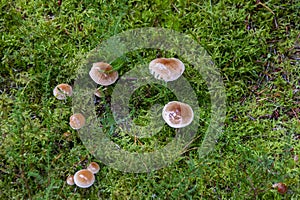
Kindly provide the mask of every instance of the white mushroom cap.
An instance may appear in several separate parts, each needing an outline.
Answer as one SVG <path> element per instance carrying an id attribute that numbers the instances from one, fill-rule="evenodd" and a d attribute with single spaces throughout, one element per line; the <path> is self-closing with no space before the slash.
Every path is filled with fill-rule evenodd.
<path id="1" fill-rule="evenodd" d="M 192 108 L 187 104 L 180 102 L 176 101 L 172 101 L 170 102 L 164 106 L 162 113 L 162 116 L 168 125 L 174 128 L 181 128 L 186 126 L 190 124 L 193 120 L 194 116 Z"/>
<path id="2" fill-rule="evenodd" d="M 67 177 L 66 181 L 68 185 L 74 185 L 75 184 L 74 181 L 74 177 L 75 176 L 71 175 Z"/>
<path id="3" fill-rule="evenodd" d="M 179 78 L 183 73 L 185 69 L 185 67 L 183 63 L 178 59 L 174 58 L 158 58 L 153 60 L 152 60 L 149 65 L 149 69 L 151 74 L 157 79 L 160 79 L 166 81 L 166 82 L 173 81 Z"/>
<path id="4" fill-rule="evenodd" d="M 66 96 L 71 96 L 72 94 L 72 87 L 70 85 L 63 83 L 58 85 L 54 88 L 53 93 L 53 94 L 57 99 L 62 100 L 66 99 L 68 97 Z"/>
<path id="5" fill-rule="evenodd" d="M 89 170 L 94 174 L 98 173 L 100 169 L 99 165 L 95 162 L 91 162 L 87 168 Z"/>
<path id="6" fill-rule="evenodd" d="M 107 86 L 112 84 L 115 83 L 118 78 L 118 72 L 116 71 L 110 71 L 113 69 L 111 65 L 107 63 L 101 62 L 96 62 L 98 63 L 93 63 L 93 65 L 89 73 L 90 76 L 94 82 L 103 86 Z"/>
<path id="7" fill-rule="evenodd" d="M 71 127 L 72 128 L 76 130 L 80 129 L 81 128 L 85 125 L 85 117 L 80 113 L 76 113 L 74 114 L 70 117 L 70 121 L 69 123 Z"/>
<path id="8" fill-rule="evenodd" d="M 91 186 L 95 182 L 95 178 L 94 174 L 90 171 L 86 169 L 82 169 L 82 170 L 77 171 L 74 176 L 74 181 L 77 186 L 83 188 L 87 188 Z"/>

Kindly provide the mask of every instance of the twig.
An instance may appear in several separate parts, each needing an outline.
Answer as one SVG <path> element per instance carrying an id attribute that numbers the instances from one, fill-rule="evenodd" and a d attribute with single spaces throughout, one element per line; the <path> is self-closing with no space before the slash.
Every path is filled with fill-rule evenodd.
<path id="1" fill-rule="evenodd" d="M 274 15 L 276 14 L 267 6 L 263 3 L 262 4 L 259 0 L 258 4 L 264 7 Z"/>

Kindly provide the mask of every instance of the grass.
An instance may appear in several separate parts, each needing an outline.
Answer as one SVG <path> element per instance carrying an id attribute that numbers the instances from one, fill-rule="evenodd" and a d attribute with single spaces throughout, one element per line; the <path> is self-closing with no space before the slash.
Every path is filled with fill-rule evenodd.
<path id="1" fill-rule="evenodd" d="M 111 1 L 75 0 L 49 1 L 1 0 L 0 47 L 1 60 L 0 99 L 1 132 L 0 145 L 0 199 L 296 199 L 300 199 L 299 170 L 299 163 L 294 161 L 294 156 L 300 154 L 299 136 L 300 132 L 299 115 L 300 73 L 299 59 L 300 37 L 299 32 L 300 2 L 296 0 L 283 1 L 271 0 L 259 3 L 261 1 L 144 1 Z M 205 122 L 198 131 L 196 139 L 183 154 L 170 165 L 159 170 L 140 174 L 120 172 L 105 165 L 95 158 L 85 147 L 79 137 L 78 133 L 69 127 L 68 120 L 72 112 L 72 99 L 57 101 L 52 94 L 53 88 L 60 83 L 74 84 L 79 61 L 100 43 L 114 35 L 127 30 L 142 27 L 162 27 L 175 30 L 190 36 L 206 49 L 222 76 L 226 90 L 227 110 L 224 129 L 216 144 L 215 150 L 204 158 L 199 158 L 198 153 L 205 127 Z M 102 166 L 94 185 L 88 189 L 82 189 L 67 185 L 65 181 L 67 176 L 87 166 L 90 161 L 97 161 Z M 144 123 L 143 112 L 155 101 L 168 101 L 160 96 L 160 92 L 169 93 L 160 87 L 146 87 L 139 90 L 131 99 L 131 103 L 139 108 L 136 114 L 140 123 Z M 185 74 L 189 78 L 200 103 L 208 103 L 202 97 L 207 95 L 201 77 L 193 76 L 193 68 L 189 65 Z M 134 144 L 134 138 L 124 135 L 116 138 L 117 130 L 112 130 L 111 135 L 112 140 L 131 151 L 143 150 L 139 144 Z M 160 137 L 141 141 L 148 150 L 153 148 L 153 140 L 157 140 L 162 147 L 175 135 L 172 129 L 165 126 Z M 287 193 L 281 194 L 271 186 L 278 182 L 284 182 L 288 187 Z M 137 52 L 118 64 L 132 63 L 135 59 L 139 60 L 143 52 Z M 149 93 L 157 96 L 149 98 L 135 98 Z M 203 121 L 210 119 L 208 113 L 203 113 Z M 109 99 L 103 98 L 98 102 L 109 103 Z M 107 119 L 112 120 L 106 112 L 99 112 L 107 115 Z M 110 94 L 112 87 L 105 93 Z"/>

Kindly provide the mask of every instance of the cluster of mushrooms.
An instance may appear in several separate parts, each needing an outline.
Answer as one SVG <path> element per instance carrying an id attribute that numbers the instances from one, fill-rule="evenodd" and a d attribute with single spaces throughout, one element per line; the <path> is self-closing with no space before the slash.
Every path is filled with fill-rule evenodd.
<path id="1" fill-rule="evenodd" d="M 87 188 L 91 186 L 92 186 L 95 181 L 95 178 L 94 174 L 98 173 L 100 169 L 99 165 L 95 162 L 91 162 L 86 169 L 82 169 L 78 171 L 73 175 L 68 176 L 66 181 L 68 185 L 72 185 L 76 184 L 78 187 L 83 188 Z"/>
<path id="2" fill-rule="evenodd" d="M 91 186 L 95 181 L 95 175 L 100 169 L 99 165 L 95 162 L 91 162 L 86 169 L 82 169 L 78 171 L 73 175 L 68 176 L 66 180 L 66 181 L 68 185 L 72 185 L 76 184 L 78 187 L 83 188 L 87 188 Z M 67 84 L 63 83 L 56 86 L 53 91 L 53 95 L 58 99 L 60 100 L 64 100 L 68 97 L 72 96 L 72 87 Z M 69 123 L 71 128 L 77 130 L 81 128 L 85 125 L 85 117 L 80 113 L 75 113 L 70 117 L 70 121 Z"/>
<path id="3" fill-rule="evenodd" d="M 157 79 L 162 80 L 166 82 L 173 81 L 177 80 L 183 73 L 185 69 L 184 65 L 179 59 L 175 58 L 158 58 L 151 61 L 149 65 L 149 69 L 151 74 Z M 182 102 L 176 101 L 171 101 L 165 105 L 162 112 L 162 116 L 165 121 L 170 127 L 177 128 L 182 128 L 189 125 L 193 120 L 194 116 L 192 108 L 187 104 Z M 117 71 L 113 71 L 112 65 L 104 62 L 98 62 L 93 64 L 89 74 L 92 80 L 96 83 L 103 86 L 108 86 L 114 84 L 117 80 L 119 76 Z M 83 169 L 76 172 L 74 176 L 70 176 L 67 178 L 67 182 L 70 186 L 75 184 L 79 187 L 84 188 L 90 187 L 94 183 L 95 179 L 95 175 L 99 170 L 99 166 L 96 162 L 91 162 L 87 169 Z M 67 84 L 63 83 L 56 86 L 53 91 L 53 95 L 60 100 L 64 100 L 68 97 L 72 96 L 72 87 Z M 85 125 L 85 117 L 80 113 L 74 113 L 69 120 L 70 127 L 73 129 L 78 130 Z M 101 90 L 100 92 L 97 88 L 94 94 L 99 97 L 103 96 Z"/>

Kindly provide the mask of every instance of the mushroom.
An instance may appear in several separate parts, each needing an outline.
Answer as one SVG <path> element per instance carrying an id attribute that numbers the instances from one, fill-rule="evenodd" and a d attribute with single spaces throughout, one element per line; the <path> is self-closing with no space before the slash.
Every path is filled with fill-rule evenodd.
<path id="1" fill-rule="evenodd" d="M 285 194 L 286 193 L 288 188 L 287 187 L 284 183 L 279 182 L 279 183 L 272 184 L 274 185 L 271 187 L 276 188 L 277 188 L 278 193 L 283 194 Z"/>
<path id="2" fill-rule="evenodd" d="M 95 177 L 93 173 L 90 171 L 86 169 L 82 169 L 82 170 L 77 171 L 74 176 L 74 182 L 78 187 L 83 188 L 87 188 L 91 186 L 95 181 Z"/>
<path id="3" fill-rule="evenodd" d="M 96 62 L 98 63 L 93 63 L 93 65 L 89 73 L 90 76 L 94 82 L 103 86 L 107 86 L 112 84 L 115 83 L 118 78 L 118 72 L 116 71 L 112 71 L 112 67 L 110 64 L 102 62 Z"/>
<path id="4" fill-rule="evenodd" d="M 174 58 L 158 58 L 153 60 L 152 60 L 149 65 L 149 69 L 151 74 L 157 79 L 160 79 L 166 81 L 166 82 L 173 81 L 179 78 L 183 73 L 185 69 L 185 67 L 183 63 L 178 59 Z"/>
<path id="5" fill-rule="evenodd" d="M 194 116 L 192 108 L 187 104 L 180 102 L 176 101 L 172 101 L 170 102 L 164 106 L 162 113 L 162 116 L 166 123 L 170 126 L 174 128 L 180 128 L 184 127 L 188 125 L 192 122 Z"/>
<path id="6" fill-rule="evenodd" d="M 89 170 L 94 174 L 98 173 L 100 169 L 99 165 L 95 162 L 91 162 L 87 168 Z"/>
<path id="7" fill-rule="evenodd" d="M 53 94 L 57 99 L 62 100 L 66 99 L 68 97 L 66 96 L 71 96 L 72 94 L 72 87 L 70 85 L 63 83 L 58 85 L 54 88 L 53 93 Z"/>
<path id="8" fill-rule="evenodd" d="M 70 121 L 69 123 L 71 127 L 72 128 L 76 130 L 80 129 L 81 128 L 85 125 L 85 117 L 80 113 L 76 113 L 74 114 L 70 117 Z"/>
<path id="9" fill-rule="evenodd" d="M 75 176 L 71 175 L 67 177 L 66 181 L 68 185 L 74 185 L 75 184 L 74 181 L 74 177 Z"/>

